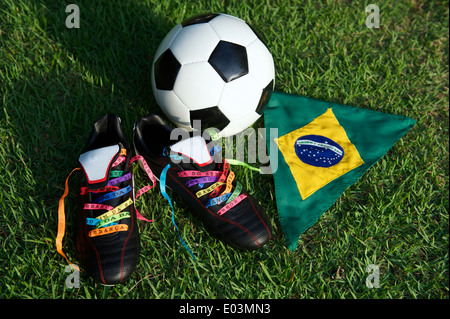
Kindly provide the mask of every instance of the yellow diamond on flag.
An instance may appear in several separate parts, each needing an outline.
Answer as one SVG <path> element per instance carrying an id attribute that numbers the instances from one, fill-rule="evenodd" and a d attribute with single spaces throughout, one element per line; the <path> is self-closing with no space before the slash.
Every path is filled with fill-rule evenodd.
<path id="1" fill-rule="evenodd" d="M 287 134 L 286 134 L 275 140 L 294 178 L 301 196 L 303 200 L 327 184 L 364 163 L 358 151 L 349 139 L 344 129 L 339 123 L 330 107 L 326 112 L 316 118 L 308 124 Z"/>

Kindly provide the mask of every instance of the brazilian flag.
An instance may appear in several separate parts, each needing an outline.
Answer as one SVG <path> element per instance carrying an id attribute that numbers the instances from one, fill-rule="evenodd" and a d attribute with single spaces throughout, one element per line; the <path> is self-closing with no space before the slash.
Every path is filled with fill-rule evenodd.
<path id="1" fill-rule="evenodd" d="M 280 223 L 289 249 L 296 250 L 299 236 L 316 222 L 323 213 L 329 209 L 348 187 L 352 185 L 394 145 L 415 124 L 415 120 L 408 117 L 388 114 L 361 108 L 327 102 L 291 94 L 273 92 L 264 113 L 266 128 L 278 128 L 278 137 L 267 136 L 268 150 L 271 143 L 276 143 L 278 154 L 270 154 L 272 167 L 274 171 L 275 192 Z M 274 165 L 275 160 L 279 161 Z"/>

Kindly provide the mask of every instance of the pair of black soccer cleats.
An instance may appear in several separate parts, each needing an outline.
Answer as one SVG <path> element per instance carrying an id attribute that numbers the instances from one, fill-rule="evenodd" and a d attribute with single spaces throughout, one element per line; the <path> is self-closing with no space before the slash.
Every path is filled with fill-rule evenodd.
<path id="1" fill-rule="evenodd" d="M 234 173 L 227 162 L 221 158 L 218 145 L 213 141 L 191 133 L 187 136 L 178 135 L 174 141 L 170 136 L 174 129 L 165 123 L 161 117 L 152 115 L 139 119 L 135 124 L 133 133 L 135 157 L 120 126 L 120 117 L 108 113 L 95 123 L 85 149 L 79 157 L 81 176 L 80 183 L 81 187 L 77 215 L 76 248 L 80 264 L 89 275 L 105 285 L 112 285 L 123 282 L 134 272 L 140 253 L 140 240 L 137 219 L 144 219 L 135 208 L 135 199 L 156 184 L 156 179 L 160 179 L 161 193 L 171 202 L 166 193 L 166 186 L 174 191 L 186 202 L 208 230 L 219 239 L 234 247 L 247 250 L 257 249 L 265 245 L 271 237 L 271 228 L 269 220 L 264 210 L 236 179 Z M 135 193 L 132 169 L 132 163 L 138 161 L 154 185 L 147 186 Z M 64 233 L 64 198 L 68 192 L 67 180 L 66 191 L 60 201 L 57 243 L 57 251 L 66 258 L 62 250 L 62 239 Z"/>

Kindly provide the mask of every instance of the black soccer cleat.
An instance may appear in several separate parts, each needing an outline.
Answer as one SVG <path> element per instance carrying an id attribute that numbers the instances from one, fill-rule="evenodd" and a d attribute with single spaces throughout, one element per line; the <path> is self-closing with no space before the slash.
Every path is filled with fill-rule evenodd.
<path id="1" fill-rule="evenodd" d="M 79 163 L 81 167 L 81 174 L 78 212 L 77 217 L 76 249 L 78 254 L 78 259 L 83 269 L 92 277 L 105 285 L 113 285 L 125 281 L 133 272 L 137 264 L 140 252 L 140 240 L 133 194 L 133 179 L 131 163 L 131 150 L 120 125 L 120 118 L 112 114 L 106 114 L 95 123 L 85 149 L 79 157 Z"/>
<path id="2" fill-rule="evenodd" d="M 156 115 L 150 115 L 138 120 L 135 124 L 133 133 L 135 152 L 144 157 L 154 174 L 163 181 L 184 200 L 198 216 L 209 231 L 218 238 L 236 248 L 251 250 L 260 248 L 268 242 L 271 236 L 271 227 L 269 219 L 264 210 L 258 203 L 242 186 L 236 179 L 227 162 L 220 157 L 221 152 L 217 152 L 219 146 L 213 141 L 191 133 L 184 138 L 176 135 L 175 140 L 171 138 L 172 127 L 166 124 L 162 118 Z"/>

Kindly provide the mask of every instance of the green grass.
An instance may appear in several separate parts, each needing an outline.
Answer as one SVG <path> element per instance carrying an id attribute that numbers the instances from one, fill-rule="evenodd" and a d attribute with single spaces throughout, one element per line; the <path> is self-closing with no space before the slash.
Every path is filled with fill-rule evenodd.
<path id="1" fill-rule="evenodd" d="M 0 297 L 5 298 L 449 298 L 448 250 L 449 232 L 448 130 L 449 126 L 448 1 L 379 1 L 381 26 L 378 30 L 365 27 L 365 8 L 370 2 L 348 1 L 233 1 L 79 0 L 81 29 L 66 29 L 65 2 L 37 0 L 0 0 L 0 239 Z M 244 19 L 262 34 L 274 57 L 277 90 L 395 114 L 407 115 L 417 120 L 416 126 L 334 204 L 317 222 L 300 237 L 298 249 L 293 253 L 286 248 L 276 209 L 273 178 L 239 167 L 234 169 L 238 177 L 267 210 L 274 228 L 272 242 L 257 252 L 242 252 L 229 248 L 209 235 L 173 193 L 178 227 L 199 261 L 196 265 L 180 243 L 171 221 L 170 208 L 156 188 L 138 202 L 143 213 L 156 221 L 151 224 L 141 223 L 142 253 L 138 268 L 128 283 L 107 288 L 95 283 L 82 272 L 79 290 L 65 287 L 67 262 L 56 252 L 57 205 L 67 175 L 74 166 L 94 121 L 106 112 L 118 113 L 129 139 L 134 121 L 150 112 L 160 113 L 152 95 L 149 72 L 155 51 L 163 37 L 174 25 L 191 16 L 211 11 L 228 13 Z M 75 177 L 71 182 L 71 192 L 67 199 L 68 233 L 64 242 L 65 250 L 74 263 L 76 258 L 70 231 L 77 184 Z M 366 266 L 375 263 L 380 266 L 380 288 L 366 288 Z M 136 168 L 140 185 L 145 185 L 144 175 Z M 255 126 L 263 127 L 260 119 Z"/>

